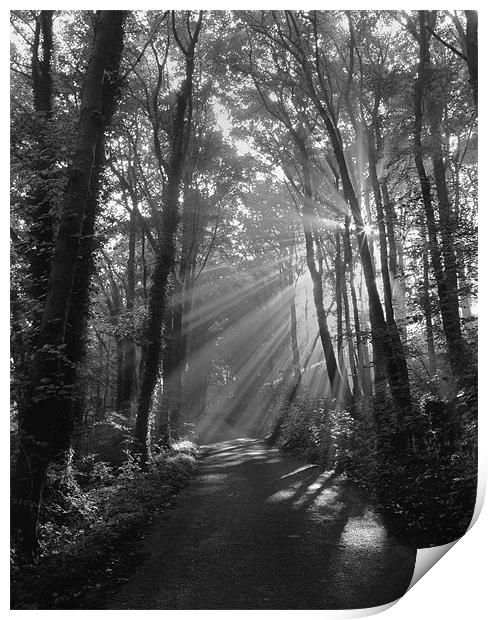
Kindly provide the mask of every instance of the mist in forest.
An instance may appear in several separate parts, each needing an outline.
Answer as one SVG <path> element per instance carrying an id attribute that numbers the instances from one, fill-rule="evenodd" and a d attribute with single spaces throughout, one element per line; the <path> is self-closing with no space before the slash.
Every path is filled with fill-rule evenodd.
<path id="1" fill-rule="evenodd" d="M 335 515 L 331 537 L 353 547 L 362 526 L 382 548 L 391 528 L 413 548 L 434 546 L 458 539 L 469 526 L 477 491 L 477 13 L 475 11 L 280 10 L 152 10 L 113 11 L 11 10 L 11 519 L 14 607 L 60 608 L 82 599 L 91 561 L 94 576 L 113 571 L 124 544 L 134 544 L 144 523 L 163 509 L 209 460 L 219 470 L 261 460 L 287 478 L 286 459 L 297 458 L 320 470 L 315 480 L 303 479 L 310 502 Z M 61 568 L 67 557 L 82 558 L 73 575 Z M 385 597 L 401 591 L 406 572 Z M 388 527 L 372 517 L 371 509 L 380 512 Z M 258 474 L 250 485 L 260 499 Z M 240 458 L 224 460 L 228 450 L 235 450 Z M 275 497 L 292 497 L 280 486 Z"/>

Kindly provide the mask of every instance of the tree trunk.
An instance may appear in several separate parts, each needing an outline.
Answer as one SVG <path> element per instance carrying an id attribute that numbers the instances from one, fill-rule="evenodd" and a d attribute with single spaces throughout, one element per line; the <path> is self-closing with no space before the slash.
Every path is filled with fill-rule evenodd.
<path id="1" fill-rule="evenodd" d="M 401 258 L 402 250 L 401 240 L 397 238 L 395 230 L 395 225 L 397 218 L 394 205 L 391 201 L 386 180 L 382 179 L 380 182 L 382 199 L 383 201 L 386 227 L 386 231 L 388 242 L 388 256 L 390 275 L 392 290 L 392 300 L 394 313 L 398 328 L 402 336 L 404 341 L 406 341 L 406 291 L 403 270 L 403 266 Z"/>
<path id="2" fill-rule="evenodd" d="M 36 113 L 37 135 L 37 146 L 39 154 L 36 158 L 34 187 L 32 196 L 28 200 L 28 213 L 30 240 L 30 246 L 27 251 L 32 280 L 29 292 L 41 311 L 46 295 L 54 239 L 53 194 L 53 177 L 55 173 L 56 152 L 52 137 L 53 87 L 52 72 L 53 32 L 53 11 L 41 11 L 37 18 L 36 23 L 32 56 L 32 73 L 34 108 Z M 35 322 L 37 327 L 41 317 L 38 311 Z"/>
<path id="3" fill-rule="evenodd" d="M 467 359 L 465 345 L 461 331 L 457 295 L 449 291 L 446 280 L 446 275 L 443 269 L 437 235 L 438 233 L 431 193 L 431 186 L 423 162 L 423 151 L 421 135 L 423 118 L 422 107 L 424 92 L 427 85 L 430 64 L 429 37 L 426 25 L 426 19 L 425 11 L 419 11 L 419 54 L 418 75 L 415 86 L 415 109 L 414 148 L 415 162 L 420 183 L 425 213 L 431 261 L 437 286 L 442 322 L 447 344 L 449 361 L 452 371 L 459 380 L 463 380 L 466 371 Z"/>
<path id="4" fill-rule="evenodd" d="M 353 403 L 352 395 L 347 380 L 343 378 L 337 363 L 331 338 L 328 328 L 323 301 L 323 287 L 321 270 L 316 267 L 312 223 L 314 216 L 312 208 L 312 202 L 313 198 L 311 181 L 310 168 L 308 157 L 302 142 L 296 141 L 300 153 L 304 182 L 304 188 L 305 198 L 303 207 L 302 222 L 304 232 L 306 249 L 306 262 L 312 280 L 313 290 L 313 296 L 316 312 L 320 337 L 325 358 L 327 371 L 331 390 L 331 397 L 337 399 L 337 402 L 348 409 Z"/>
<path id="5" fill-rule="evenodd" d="M 349 359 L 349 364 L 353 382 L 353 396 L 355 401 L 357 402 L 361 396 L 361 383 L 358 371 L 358 364 L 354 348 L 353 335 L 351 327 L 349 302 L 347 290 L 346 277 L 346 251 L 344 248 L 344 263 L 341 272 L 341 289 L 343 297 L 345 328 Z"/>
<path id="6" fill-rule="evenodd" d="M 408 373 L 406 365 L 406 360 L 397 324 L 395 319 L 393 307 L 393 298 L 391 285 L 388 252 L 388 245 L 383 204 L 383 199 L 379 181 L 376 170 L 377 157 L 375 151 L 373 142 L 373 138 L 370 134 L 368 142 L 368 157 L 369 171 L 377 212 L 377 218 L 380 252 L 380 260 L 383 285 L 383 293 L 387 328 L 391 339 L 391 354 L 404 362 L 399 372 L 405 374 L 408 381 Z M 383 388 L 384 384 L 384 377 L 383 368 L 378 368 L 381 364 L 381 360 L 379 360 L 375 367 L 375 372 L 378 376 L 374 378 L 377 386 L 378 397 L 376 403 L 378 407 L 383 407 L 386 403 L 385 399 L 386 395 Z"/>
<path id="7" fill-rule="evenodd" d="M 290 294 L 289 306 L 290 310 L 290 339 L 292 354 L 292 364 L 295 382 L 299 381 L 301 376 L 300 363 L 300 356 L 298 347 L 297 332 L 297 320 L 295 300 L 295 290 L 292 284 L 292 288 Z"/>
<path id="8" fill-rule="evenodd" d="M 358 367 L 362 390 L 366 396 L 372 396 L 371 376 L 369 357 L 367 354 L 367 347 L 363 341 L 356 291 L 355 283 L 354 266 L 352 260 L 352 251 L 350 237 L 350 220 L 347 216 L 345 220 L 344 245 L 344 250 L 345 262 L 349 269 L 349 280 L 352 304 L 356 344 L 358 359 Z"/>
<path id="9" fill-rule="evenodd" d="M 469 81 L 473 91 L 473 96 L 476 107 L 478 102 L 478 16 L 477 11 L 471 10 L 466 10 L 466 53 L 469 76 Z"/>
<path id="10" fill-rule="evenodd" d="M 162 368 L 163 388 L 158 410 L 156 413 L 157 419 L 157 438 L 161 444 L 167 444 L 171 436 L 171 413 L 174 395 L 173 377 L 174 363 L 174 352 L 172 339 L 174 334 L 173 327 L 173 320 L 174 308 L 169 303 L 165 312 L 163 334 L 162 361 Z"/>
<path id="11" fill-rule="evenodd" d="M 339 131 L 335 126 L 321 103 L 317 101 L 318 110 L 323 119 L 332 144 L 333 150 L 339 167 L 344 195 L 350 207 L 355 224 L 358 246 L 369 299 L 369 310 L 372 334 L 372 339 L 375 356 L 379 363 L 385 365 L 387 375 L 392 395 L 397 411 L 398 424 L 402 429 L 404 418 L 410 415 L 412 409 L 408 369 L 398 333 L 388 328 L 376 284 L 376 276 L 359 203 L 353 187 L 346 163 Z"/>
<path id="12" fill-rule="evenodd" d="M 301 377 L 300 356 L 298 345 L 296 304 L 295 285 L 293 273 L 293 244 L 282 244 L 281 248 L 283 253 L 286 253 L 287 257 L 283 264 L 283 270 L 284 274 L 283 283 L 283 289 L 287 292 L 289 306 L 290 328 L 290 341 L 292 357 L 291 367 L 293 371 L 293 382 L 298 383 Z M 271 377 L 272 369 L 270 366 L 268 373 Z M 271 361 L 271 356 L 267 359 Z"/>
<path id="13" fill-rule="evenodd" d="M 136 347 L 134 339 L 134 318 L 133 314 L 134 310 L 135 294 L 135 263 L 136 245 L 137 219 L 136 204 L 134 204 L 131 213 L 129 223 L 129 249 L 126 272 L 127 279 L 126 307 L 128 318 L 127 332 L 124 336 L 124 352 L 123 356 L 124 360 L 123 379 L 121 399 L 121 410 L 130 418 L 136 382 Z"/>
<path id="14" fill-rule="evenodd" d="M 11 336 L 13 365 L 12 388 L 11 394 L 17 405 L 20 417 L 22 415 L 25 387 L 30 371 L 30 362 L 29 358 L 33 341 L 41 319 L 42 308 L 46 295 L 54 235 L 54 205 L 53 197 L 56 184 L 54 177 L 60 172 L 56 164 L 56 150 L 52 136 L 53 89 L 52 74 L 53 28 L 53 11 L 40 11 L 36 19 L 31 59 L 32 90 L 35 116 L 32 120 L 32 136 L 35 158 L 29 175 L 28 190 L 22 215 L 29 233 L 24 242 L 11 229 L 12 245 L 14 249 L 25 255 L 28 265 L 29 277 L 19 283 L 19 293 L 27 293 L 27 303 L 23 301 L 24 295 L 12 291 L 11 300 Z M 28 308 L 30 329 L 26 330 L 25 321 L 21 320 L 23 309 Z"/>
<path id="15" fill-rule="evenodd" d="M 64 413 L 59 409 L 66 401 L 66 392 L 70 393 L 70 387 L 61 384 L 57 372 L 65 366 L 66 329 L 83 221 L 86 212 L 97 142 L 104 129 L 102 113 L 102 88 L 108 61 L 113 44 L 122 31 L 124 15 L 123 11 L 102 11 L 97 24 L 93 49 L 84 82 L 74 159 L 69 171 L 69 179 L 65 194 L 59 230 L 54 249 L 48 287 L 22 420 L 22 426 L 19 433 L 21 447 L 17 460 L 12 488 L 13 496 L 11 522 L 13 535 L 19 553 L 30 559 L 37 551 L 37 537 L 36 530 L 43 485 L 58 433 L 57 421 Z"/>
<path id="16" fill-rule="evenodd" d="M 64 459 L 70 446 L 71 436 L 77 425 L 81 421 L 84 404 L 84 396 L 77 380 L 78 369 L 86 354 L 86 332 L 90 303 L 90 284 L 95 270 L 94 253 L 96 248 L 95 231 L 102 171 L 104 162 L 104 141 L 100 135 L 97 144 L 92 175 L 90 180 L 91 186 L 85 216 L 83 220 L 81 237 L 79 246 L 67 321 L 66 334 L 66 358 L 70 362 L 66 364 L 65 373 L 65 384 L 75 386 L 73 394 L 68 394 L 65 403 L 60 409 L 61 413 L 58 423 L 64 430 L 58 433 L 58 444 L 56 448 L 56 459 Z"/>
<path id="17" fill-rule="evenodd" d="M 180 153 L 179 161 L 175 161 L 172 167 L 173 171 L 169 179 L 165 194 L 163 217 L 163 226 L 161 243 L 152 277 L 152 284 L 149 294 L 149 303 L 147 323 L 142 348 L 142 372 L 135 431 L 135 435 L 137 442 L 136 451 L 140 453 L 143 463 L 147 461 L 149 455 L 148 446 L 149 417 L 152 398 L 160 368 L 162 348 L 162 328 L 167 300 L 167 287 L 168 279 L 173 267 L 175 258 L 175 236 L 179 218 L 178 209 L 180 174 L 180 166 L 183 160 Z M 183 131 L 183 119 L 178 131 Z"/>
<path id="18" fill-rule="evenodd" d="M 432 377 L 437 371 L 437 363 L 434 344 L 433 331 L 432 310 L 430 296 L 429 273 L 428 246 L 426 238 L 425 226 L 422 222 L 420 229 L 422 240 L 422 258 L 423 274 L 421 302 L 424 313 L 429 370 Z"/>
<path id="19" fill-rule="evenodd" d="M 341 237 L 340 232 L 338 229 L 335 233 L 336 254 L 334 263 L 335 267 L 335 281 L 336 303 L 337 341 L 337 354 L 338 364 L 342 374 L 345 376 L 346 371 L 344 363 L 343 340 L 343 314 L 342 271 L 343 269 L 341 255 Z"/>
<path id="20" fill-rule="evenodd" d="M 171 332 L 168 336 L 168 343 L 171 349 L 167 357 L 167 362 L 170 366 L 169 372 L 164 374 L 166 383 L 169 424 L 170 436 L 175 437 L 181 434 L 183 427 L 183 378 L 187 357 L 187 335 L 185 331 L 185 318 L 188 314 L 191 303 L 191 291 L 193 284 L 191 276 L 192 257 L 196 254 L 199 242 L 200 230 L 195 224 L 199 207 L 199 193 L 191 188 L 188 177 L 185 181 L 182 221 L 182 236 L 180 260 L 172 297 L 171 326 Z"/>
<path id="21" fill-rule="evenodd" d="M 202 12 L 201 13 L 186 53 L 186 77 L 178 95 L 172 131 L 172 140 L 164 198 L 164 205 L 162 217 L 162 230 L 159 250 L 152 278 L 152 286 L 150 291 L 147 323 L 142 353 L 142 372 L 135 431 L 136 444 L 135 449 L 140 454 L 143 465 L 147 462 L 149 454 L 148 437 L 151 402 L 159 371 L 162 351 L 162 328 L 167 300 L 167 283 L 175 261 L 175 236 L 179 220 L 179 191 L 188 143 L 188 131 L 190 127 L 192 108 L 191 104 L 194 64 L 194 52 L 201 26 Z"/>
<path id="22" fill-rule="evenodd" d="M 182 422 L 181 418 L 182 414 L 182 387 L 183 375 L 186 358 L 186 354 L 185 337 L 183 333 L 183 297 L 185 293 L 184 286 L 179 278 L 175 278 L 175 284 L 173 296 L 171 339 L 171 367 L 169 379 L 170 383 L 169 417 L 170 425 L 170 434 L 172 438 L 180 436 Z M 165 380 L 167 376 L 165 373 Z"/>
<path id="23" fill-rule="evenodd" d="M 102 87 L 101 101 L 104 130 L 98 137 L 90 182 L 90 189 L 81 234 L 76 263 L 66 328 L 66 347 L 65 351 L 68 362 L 65 369 L 65 383 L 74 387 L 73 392 L 59 409 L 62 413 L 57 422 L 59 430 L 57 434 L 58 444 L 54 450 L 55 458 L 64 459 L 71 444 L 72 433 L 82 422 L 85 397 L 83 390 L 78 381 L 78 370 L 86 355 L 86 331 L 90 308 L 90 286 L 95 269 L 95 254 L 99 243 L 96 237 L 96 229 L 100 198 L 103 186 L 103 173 L 105 165 L 105 135 L 111 124 L 119 94 L 119 73 L 123 44 L 123 31 L 121 28 L 114 36 L 105 70 L 105 78 Z"/>

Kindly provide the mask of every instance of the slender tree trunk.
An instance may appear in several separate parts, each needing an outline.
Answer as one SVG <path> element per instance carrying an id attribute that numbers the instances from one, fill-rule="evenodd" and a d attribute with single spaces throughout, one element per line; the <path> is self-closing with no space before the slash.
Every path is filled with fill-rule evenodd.
<path id="1" fill-rule="evenodd" d="M 350 237 L 350 220 L 347 216 L 345 221 L 344 244 L 345 261 L 349 271 L 349 280 L 353 313 L 357 353 L 358 359 L 359 374 L 361 378 L 361 384 L 364 394 L 368 396 L 372 395 L 371 377 L 369 357 L 367 354 L 367 349 L 363 341 L 356 291 L 355 283 L 354 266 L 352 260 L 352 251 Z"/>
<path id="2" fill-rule="evenodd" d="M 172 422 L 171 417 L 174 394 L 173 378 L 174 364 L 174 350 L 172 341 L 174 333 L 173 325 L 174 307 L 168 303 L 165 313 L 163 335 L 162 366 L 163 388 L 159 405 L 159 409 L 156 414 L 158 419 L 157 424 L 157 436 L 160 443 L 166 444 L 170 441 L 171 435 L 171 426 Z"/>
<path id="3" fill-rule="evenodd" d="M 347 290 L 345 266 L 346 268 L 346 259 L 344 258 L 344 265 L 341 270 L 341 289 L 343 297 L 344 317 L 349 360 L 350 367 L 353 383 L 353 396 L 355 401 L 357 402 L 361 396 L 361 383 L 358 371 L 356 355 L 354 348 L 353 335 L 351 327 L 349 302 Z M 344 249 L 344 257 L 347 255 Z"/>
<path id="4" fill-rule="evenodd" d="M 18 552 L 30 559 L 37 551 L 37 537 L 36 530 L 43 485 L 58 431 L 56 423 L 62 415 L 60 408 L 66 401 L 66 393 L 70 388 L 59 383 L 58 371 L 65 366 L 66 329 L 83 221 L 86 211 L 97 143 L 104 130 L 102 112 L 102 88 L 110 52 L 123 27 L 124 11 L 102 11 L 97 24 L 93 48 L 84 83 L 74 159 L 69 171 L 69 179 L 65 194 L 59 229 L 54 249 L 48 287 L 22 420 L 19 455 L 16 464 L 12 488 L 13 496 L 11 522 L 13 535 Z"/>
<path id="5" fill-rule="evenodd" d="M 142 287 L 143 299 L 146 300 L 147 298 L 147 270 L 146 253 L 145 246 L 146 246 L 145 239 L 145 233 L 144 228 L 145 227 L 141 226 L 141 261 L 142 283 Z"/>
<path id="6" fill-rule="evenodd" d="M 464 244 L 456 244 L 455 250 L 456 252 L 456 262 L 458 274 L 458 288 L 461 316 L 464 320 L 468 319 L 472 316 L 471 311 L 471 300 L 470 287 L 465 259 L 465 248 Z M 453 163 L 453 168 L 454 202 L 453 206 L 454 214 L 454 228 L 457 229 L 460 225 L 460 172 L 461 164 L 459 160 L 460 153 L 459 142 L 460 138 L 458 136 L 458 147 L 455 161 Z"/>
<path id="7" fill-rule="evenodd" d="M 388 242 L 388 258 L 392 291 L 392 300 L 394 313 L 398 328 L 402 336 L 404 341 L 406 341 L 406 292 L 401 257 L 401 240 L 397 239 L 397 235 L 395 231 L 395 225 L 397 221 L 397 217 L 393 203 L 391 201 L 386 178 L 380 181 L 382 199 L 383 201 L 386 227 L 386 231 Z"/>
<path id="8" fill-rule="evenodd" d="M 341 237 L 340 232 L 338 229 L 335 233 L 336 254 L 335 257 L 335 275 L 336 303 L 337 339 L 337 357 L 340 370 L 344 376 L 346 372 L 344 361 L 343 342 L 343 334 L 344 330 L 343 325 L 343 315 L 342 270 L 343 270 L 341 254 Z"/>
<path id="9" fill-rule="evenodd" d="M 294 377 L 294 382 L 299 382 L 301 374 L 300 367 L 300 356 L 298 347 L 297 332 L 297 320 L 295 300 L 295 290 L 292 284 L 292 286 L 289 303 L 290 313 L 290 338 L 292 354 L 292 362 Z"/>
<path id="10" fill-rule="evenodd" d="M 28 277 L 19 283 L 19 290 L 26 294 L 29 303 L 22 301 L 25 295 L 21 295 L 14 301 L 12 298 L 12 313 L 18 315 L 20 310 L 27 311 L 28 319 L 27 324 L 16 321 L 11 321 L 12 343 L 25 345 L 25 353 L 20 356 L 16 355 L 17 347 L 12 350 L 14 362 L 13 383 L 15 387 L 12 392 L 18 407 L 20 427 L 24 408 L 25 388 L 30 372 L 30 356 L 40 323 L 50 269 L 55 231 L 55 219 L 57 186 L 61 181 L 60 169 L 57 163 L 57 146 L 53 138 L 53 91 L 52 68 L 53 38 L 53 11 L 40 11 L 35 22 L 31 61 L 32 93 L 35 114 L 32 123 L 31 139 L 35 156 L 26 184 L 28 189 L 23 214 L 28 233 L 24 242 L 15 235 L 13 244 L 28 261 Z"/>
<path id="11" fill-rule="evenodd" d="M 134 318 L 135 288 L 135 265 L 137 222 L 136 204 L 134 204 L 131 213 L 129 223 L 129 249 L 126 272 L 127 276 L 126 310 L 127 310 L 128 320 L 127 332 L 124 336 L 124 351 L 123 356 L 124 360 L 123 377 L 121 400 L 121 410 L 130 417 L 136 382 L 136 347 L 134 339 Z"/>
<path id="12" fill-rule="evenodd" d="M 381 189 L 376 170 L 376 154 L 374 148 L 372 135 L 370 137 L 368 147 L 368 156 L 369 170 L 375 201 L 377 213 L 377 221 L 379 238 L 381 271 L 383 284 L 383 293 L 387 328 L 391 339 L 391 355 L 405 362 L 399 370 L 401 374 L 407 373 L 406 378 L 408 379 L 405 354 L 396 322 L 393 307 L 393 298 L 391 285 L 388 252 L 388 246 L 384 213 Z M 379 389 L 381 396 L 377 402 L 378 406 L 385 406 L 385 395 L 383 389 Z M 383 370 L 381 368 L 377 382 L 379 387 L 384 385 Z"/>
<path id="13" fill-rule="evenodd" d="M 124 361 L 123 352 L 124 354 L 123 339 L 120 334 L 119 329 L 120 319 L 122 311 L 122 302 L 118 287 L 112 275 L 110 276 L 111 286 L 111 297 L 107 301 L 111 317 L 111 321 L 114 333 L 115 347 L 115 391 L 114 410 L 120 413 L 122 406 L 122 398 Z"/>
<path id="14" fill-rule="evenodd" d="M 341 176 L 344 195 L 350 207 L 355 224 L 360 257 L 368 293 L 373 346 L 375 356 L 380 365 L 384 364 L 394 402 L 396 406 L 399 428 L 403 427 L 404 418 L 409 416 L 412 408 L 408 370 L 400 339 L 397 331 L 388 329 L 376 284 L 376 276 L 359 203 L 353 187 L 344 156 L 342 144 L 338 130 L 335 126 L 321 103 L 317 102 L 318 110 L 323 119 L 330 138 Z"/>
<path id="15" fill-rule="evenodd" d="M 300 357 L 298 345 L 297 325 L 296 302 L 295 285 L 293 273 L 293 245 L 286 244 L 281 244 L 281 250 L 283 254 L 287 253 L 287 258 L 283 264 L 283 279 L 282 288 L 287 292 L 288 298 L 290 322 L 290 341 L 292 357 L 291 367 L 293 372 L 293 383 L 299 383 L 301 376 Z M 270 377 L 272 373 L 272 363 L 267 372 Z M 273 356 L 268 356 L 268 361 L 272 362 L 271 357 Z"/>
<path id="16" fill-rule="evenodd" d="M 173 267 L 175 258 L 175 236 L 179 218 L 178 205 L 181 160 L 176 162 L 171 176 L 168 180 L 164 203 L 162 239 L 152 278 L 152 283 L 149 295 L 149 303 L 147 323 L 142 352 L 142 372 L 135 432 L 137 443 L 136 449 L 141 455 L 142 461 L 146 463 L 148 456 L 148 447 L 149 417 L 152 398 L 160 368 L 162 348 L 162 328 L 167 300 L 167 287 L 168 279 Z M 178 129 L 183 132 L 183 124 Z"/>
<path id="17" fill-rule="evenodd" d="M 159 371 L 162 351 L 162 328 L 167 299 L 167 283 L 175 261 L 175 237 L 179 219 L 179 197 L 180 185 L 188 144 L 188 131 L 191 121 L 191 104 L 194 64 L 194 52 L 201 26 L 202 12 L 201 13 L 186 53 L 186 77 L 178 95 L 172 133 L 171 156 L 168 164 L 167 183 L 164 194 L 164 206 L 162 218 L 162 229 L 160 247 L 156 260 L 149 297 L 148 317 L 142 353 L 142 372 L 135 431 L 136 444 L 135 449 L 140 453 L 143 464 L 147 462 L 149 454 L 148 438 L 151 402 Z"/>
<path id="18" fill-rule="evenodd" d="M 438 199 L 439 229 L 442 246 L 441 251 L 443 259 L 446 290 L 450 305 L 459 307 L 458 280 L 456 254 L 453 239 L 455 224 L 454 220 L 455 216 L 451 209 L 446 180 L 444 159 L 442 149 L 440 121 L 441 110 L 437 102 L 431 99 L 428 106 L 431 134 L 431 150 L 435 183 Z"/>
<path id="19" fill-rule="evenodd" d="M 425 226 L 422 222 L 420 229 L 422 240 L 422 257 L 423 275 L 421 300 L 424 313 L 429 369 L 432 377 L 437 371 L 437 363 L 434 344 L 433 329 L 432 310 L 430 296 L 429 273 L 428 246 L 426 235 Z"/>
<path id="20" fill-rule="evenodd" d="M 191 188 L 189 179 L 185 178 L 185 183 L 182 219 L 182 232 L 181 255 L 172 298 L 171 325 L 171 334 L 168 334 L 168 341 L 171 351 L 167 356 L 167 361 L 170 365 L 168 372 L 165 376 L 167 383 L 167 402 L 171 437 L 176 437 L 182 432 L 183 416 L 182 402 L 183 394 L 183 378 L 187 355 L 187 335 L 185 331 L 185 315 L 188 315 L 191 296 L 192 280 L 190 276 L 192 259 L 198 249 L 200 230 L 195 224 L 199 207 L 199 193 Z"/>
<path id="21" fill-rule="evenodd" d="M 469 81 L 473 91 L 473 96 L 476 107 L 478 102 L 478 16 L 477 11 L 471 10 L 466 10 L 466 53 L 469 76 Z"/>
<path id="22" fill-rule="evenodd" d="M 32 279 L 29 293 L 39 305 L 41 310 L 45 299 L 50 268 L 54 236 L 53 197 L 53 177 L 55 173 L 56 152 L 52 137 L 53 88 L 52 71 L 53 33 L 53 11 L 41 11 L 36 21 L 32 58 L 32 74 L 34 107 L 37 123 L 37 146 L 39 154 L 36 158 L 35 175 L 33 193 L 29 200 L 28 213 L 30 228 L 30 246 L 27 251 Z M 36 324 L 41 318 L 40 313 L 36 313 Z"/>
<path id="23" fill-rule="evenodd" d="M 313 296 L 316 312 L 320 337 L 325 358 L 327 371 L 331 389 L 331 397 L 335 398 L 348 409 L 353 403 L 352 395 L 346 378 L 343 378 L 337 363 L 331 337 L 328 329 L 323 300 L 323 292 L 322 273 L 316 266 L 312 224 L 314 214 L 311 206 L 313 198 L 309 162 L 303 143 L 296 142 L 300 151 L 304 182 L 304 189 L 305 197 L 303 209 L 302 222 L 305 238 L 307 267 L 311 276 L 313 288 Z"/>
<path id="24" fill-rule="evenodd" d="M 442 263 L 437 234 L 437 226 L 431 192 L 431 185 L 424 166 L 422 141 L 421 137 L 423 118 L 422 108 L 424 92 L 427 85 L 430 64 L 429 37 L 427 30 L 425 11 L 419 11 L 419 56 L 418 75 L 415 86 L 415 109 L 414 148 L 415 162 L 420 183 L 425 213 L 431 261 L 437 286 L 442 322 L 447 344 L 449 361 L 453 372 L 458 379 L 462 381 L 465 374 L 468 360 L 466 354 L 465 344 L 461 332 L 457 295 L 449 291 Z"/>

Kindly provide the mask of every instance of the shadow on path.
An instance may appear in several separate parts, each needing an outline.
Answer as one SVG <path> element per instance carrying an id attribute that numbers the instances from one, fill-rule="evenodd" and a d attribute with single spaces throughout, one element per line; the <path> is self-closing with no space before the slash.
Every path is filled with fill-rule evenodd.
<path id="1" fill-rule="evenodd" d="M 196 479 L 180 495 L 165 520 L 153 529 L 146 541 L 148 557 L 136 575 L 105 605 L 104 609 L 339 609 L 369 607 L 385 604 L 399 598 L 407 589 L 414 571 L 416 552 L 403 544 L 388 532 L 378 515 L 363 500 L 355 487 L 343 478 L 266 447 L 259 440 L 241 439 L 205 446 Z"/>

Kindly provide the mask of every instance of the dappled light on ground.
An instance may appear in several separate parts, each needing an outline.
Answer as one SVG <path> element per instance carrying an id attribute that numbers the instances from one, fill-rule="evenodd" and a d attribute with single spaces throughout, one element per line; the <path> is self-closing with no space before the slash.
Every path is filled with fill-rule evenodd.
<path id="1" fill-rule="evenodd" d="M 415 565 L 415 550 L 405 546 L 392 535 L 353 485 L 343 478 L 266 447 L 257 439 L 241 439 L 202 446 L 204 456 L 195 480 L 180 496 L 167 521 L 156 528 L 147 540 L 147 560 L 138 576 L 107 603 L 107 609 L 330 609 L 368 607 L 384 604 L 400 597 L 408 587 Z"/>
<path id="2" fill-rule="evenodd" d="M 379 524 L 378 517 L 369 508 L 364 515 L 358 516 L 351 516 L 345 526 L 339 542 L 345 546 L 370 547 L 376 548 L 378 546 L 385 544 L 387 537 L 386 529 Z"/>

